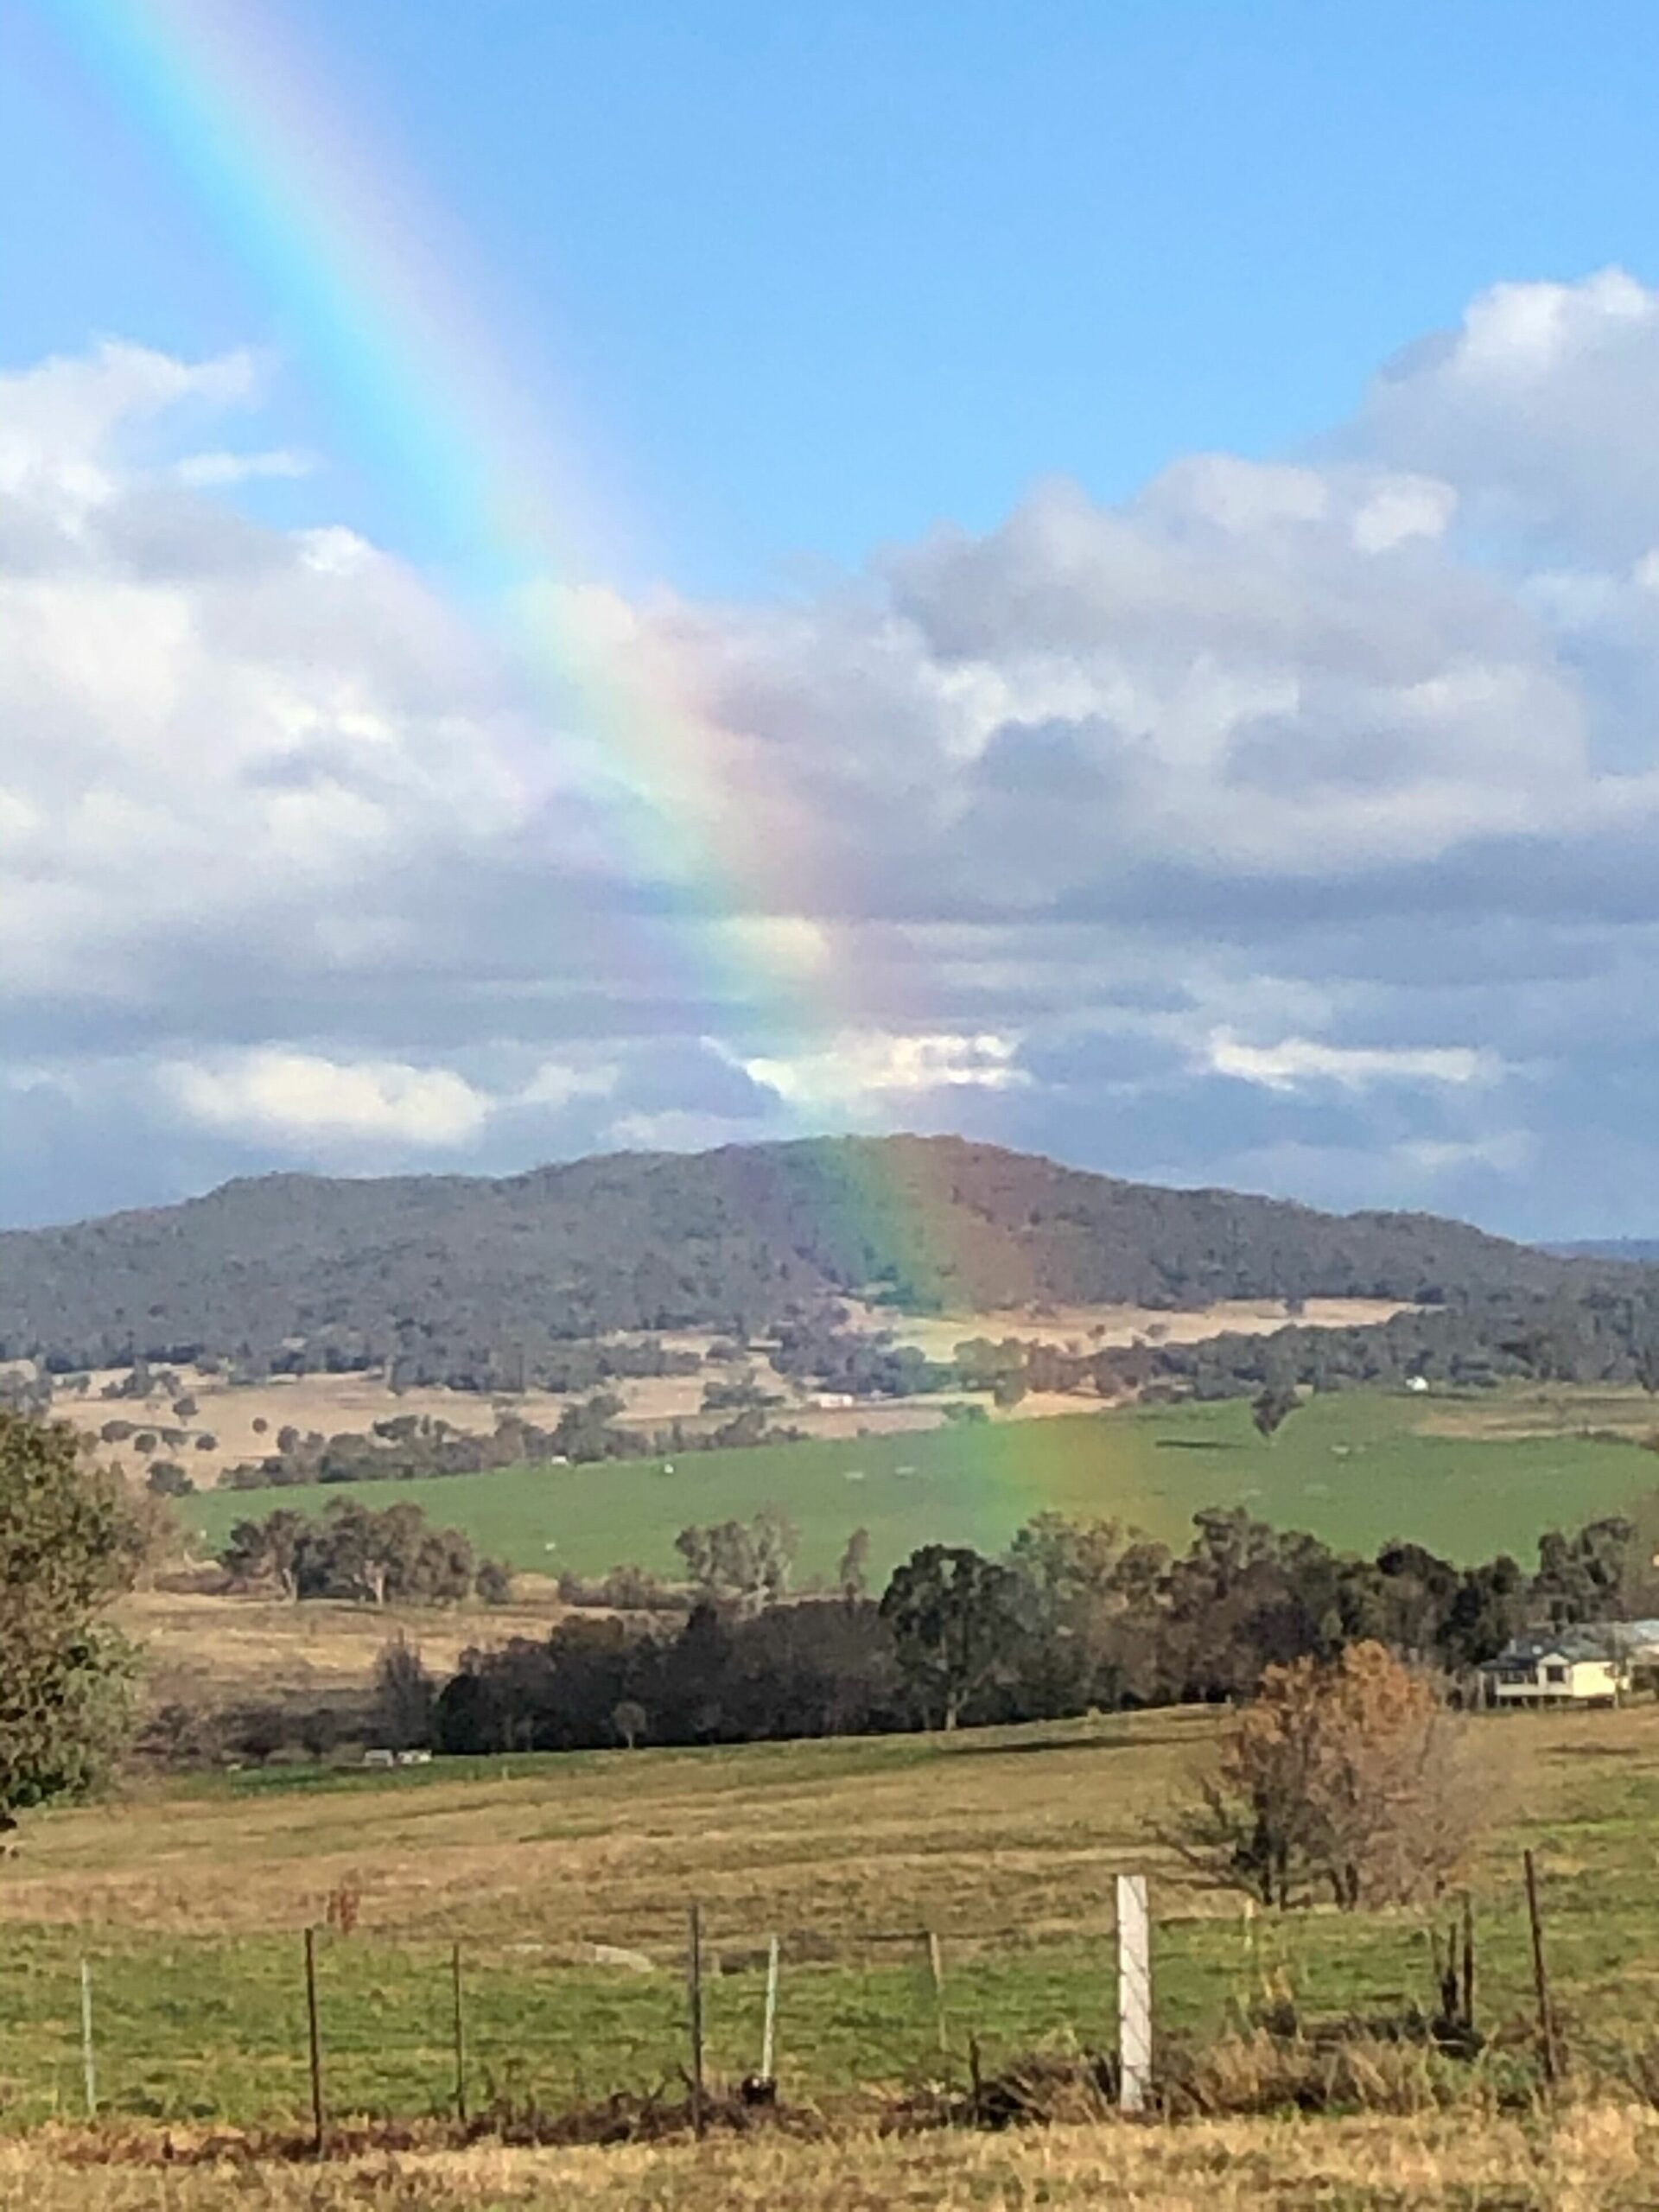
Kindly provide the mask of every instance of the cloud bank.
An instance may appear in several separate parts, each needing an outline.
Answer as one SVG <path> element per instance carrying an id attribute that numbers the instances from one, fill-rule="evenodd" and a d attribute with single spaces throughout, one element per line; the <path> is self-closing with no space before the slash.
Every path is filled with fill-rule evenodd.
<path id="1" fill-rule="evenodd" d="M 422 575 L 327 512 L 327 472 L 260 439 L 260 369 L 250 356 L 193 365 L 118 345 L 0 378 L 0 1217 L 39 1221 L 166 1197 L 270 1165 L 501 1169 L 608 1143 L 690 1145 L 813 1127 L 961 1128 L 1126 1173 L 1269 1187 L 1322 1203 L 1433 1205 L 1530 1234 L 1659 1230 L 1650 1098 L 1659 1060 L 1650 976 L 1659 912 L 1659 295 L 1616 270 L 1574 283 L 1501 285 L 1382 370 L 1353 412 L 1290 461 L 1186 455 L 1119 507 L 1048 482 L 986 535 L 942 527 L 810 599 L 734 607 L 660 597 L 612 615 L 724 732 L 742 785 L 715 792 L 757 856 L 712 896 L 622 824 L 581 736 Z M 238 507 L 241 487 L 272 475 L 305 482 L 313 526 L 275 530 Z"/>

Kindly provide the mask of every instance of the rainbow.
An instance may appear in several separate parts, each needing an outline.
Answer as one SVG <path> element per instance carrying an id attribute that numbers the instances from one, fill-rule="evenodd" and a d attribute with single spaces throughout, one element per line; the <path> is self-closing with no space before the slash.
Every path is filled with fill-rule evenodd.
<path id="1" fill-rule="evenodd" d="M 782 1056 L 831 1055 L 842 1033 L 863 1028 L 853 966 L 815 915 L 833 907 L 831 862 L 798 804 L 787 812 L 740 735 L 720 724 L 656 634 L 642 632 L 582 556 L 595 529 L 576 467 L 527 413 L 493 334 L 508 317 L 480 312 L 454 275 L 467 260 L 435 211 L 371 138 L 365 118 L 338 113 L 319 67 L 251 0 L 46 0 L 90 73 L 166 153 L 237 259 L 256 278 L 295 350 L 349 426 L 353 447 L 399 498 L 413 504 L 473 615 L 507 645 L 550 735 L 505 764 L 534 814 L 545 812 L 573 771 L 602 805 L 624 861 L 659 889 L 667 925 L 612 948 L 654 984 L 679 983 L 719 1002 Z M 851 1154 L 818 1200 L 825 1230 L 854 1229 L 872 1258 L 903 1250 L 948 1281 L 960 1254 L 949 1160 L 908 1145 L 901 1165 Z M 1024 1456 L 1012 1442 L 1001 1457 L 1014 1508 Z M 779 812 L 758 825 L 750 812 L 759 786 Z"/>
<path id="2" fill-rule="evenodd" d="M 304 365 L 350 427 L 353 445 L 442 549 L 465 602 L 506 642 L 550 737 L 504 763 L 534 819 L 574 775 L 601 809 L 630 872 L 650 884 L 671 925 L 650 935 L 636 922 L 631 963 L 748 1017 L 786 1054 L 855 1022 L 856 996 L 828 929 L 800 913 L 803 893 L 824 886 L 824 861 L 802 807 L 756 824 L 738 802 L 755 800 L 744 741 L 706 709 L 658 635 L 641 630 L 582 559 L 581 472 L 528 413 L 493 335 L 505 316 L 476 311 L 454 272 L 465 264 L 441 217 L 369 137 L 364 118 L 338 113 L 320 67 L 249 0 L 48 0 L 89 71 L 164 150 L 235 257 L 256 278 Z"/>

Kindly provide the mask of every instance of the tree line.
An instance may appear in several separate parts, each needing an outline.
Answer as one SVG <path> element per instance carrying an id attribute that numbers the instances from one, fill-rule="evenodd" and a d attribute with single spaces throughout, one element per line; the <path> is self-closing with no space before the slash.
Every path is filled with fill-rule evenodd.
<path id="1" fill-rule="evenodd" d="M 1463 1567 L 1402 1540 L 1366 1559 L 1338 1553 L 1306 1533 L 1276 1531 L 1235 1508 L 1198 1513 L 1189 1545 L 1178 1552 L 1111 1521 L 1077 1522 L 1051 1512 L 1028 1522 L 1001 1558 L 958 1546 L 925 1545 L 894 1571 L 878 1599 L 868 1588 L 868 1540 L 849 1543 L 834 1594 L 787 1602 L 791 1532 L 783 1516 L 684 1533 L 679 1544 L 697 1593 L 691 1612 L 672 1624 L 622 1618 L 565 1620 L 546 1638 L 470 1652 L 435 1700 L 435 1741 L 450 1751 L 597 1748 L 627 1737 L 674 1745 L 898 1731 L 1058 1718 L 1094 1710 L 1248 1699 L 1269 1668 L 1332 1662 L 1358 1644 L 1375 1644 L 1454 1678 L 1496 1656 L 1523 1626 L 1608 1618 L 1650 1600 L 1651 1552 L 1629 1520 L 1610 1518 L 1543 1538 L 1531 1573 L 1508 1555 Z"/>

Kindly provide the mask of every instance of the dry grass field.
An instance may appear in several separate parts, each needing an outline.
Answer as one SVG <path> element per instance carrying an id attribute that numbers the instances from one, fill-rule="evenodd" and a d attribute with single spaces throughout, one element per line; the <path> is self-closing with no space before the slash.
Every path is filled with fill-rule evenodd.
<path id="1" fill-rule="evenodd" d="M 721 1942 L 762 1940 L 772 1929 L 808 1928 L 834 1939 L 932 1923 L 954 1941 L 1015 1928 L 1027 1936 L 1109 1925 L 1112 1874 L 1148 1861 L 1149 1825 L 1212 1730 L 1208 1715 L 1183 1711 L 1021 1729 L 695 1751 L 645 1751 L 447 1762 L 391 1777 L 302 1770 L 138 1786 L 105 1803 L 54 1812 L 28 1827 L 17 1857 L 0 1871 L 0 1923 L 63 1923 L 180 1937 L 293 1930 L 322 1916 L 328 1892 L 348 1882 L 361 1892 L 361 1933 L 401 1941 L 459 1936 L 471 1942 L 607 1941 L 677 1955 L 688 1897 L 701 1897 Z M 1173 1885 L 1179 1878 L 1164 1853 L 1152 1853 Z"/>
<path id="2" fill-rule="evenodd" d="M 67 2145 L 37 2141 L 0 2147 L 0 2212 L 1095 2212 L 1106 2204 L 1146 2212 L 1637 2212 L 1659 2202 L 1659 2117 L 1643 2107 L 1600 2104 L 1569 2108 L 1554 2121 L 1468 2118 L 1253 2120 L 1150 2127 L 1065 2127 L 1012 2136 L 847 2137 L 817 2142 L 762 2140 L 564 2151 L 517 2151 L 480 2146 L 465 2152 L 375 2156 L 326 2165 L 161 2167 L 73 2163 Z"/>
<path id="3" fill-rule="evenodd" d="M 525 1573 L 516 1578 L 514 1603 L 492 1608 L 372 1607 L 315 1600 L 299 1605 L 264 1596 L 201 1594 L 168 1590 L 140 1590 L 122 1599 L 114 1615 L 119 1629 L 143 1649 L 142 1693 L 147 1706 L 179 1702 L 219 1708 L 243 1700 L 301 1700 L 307 1692 L 360 1689 L 371 1683 L 378 1657 L 389 1643 L 401 1639 L 419 1652 L 429 1670 L 442 1680 L 469 1646 L 505 1642 L 512 1637 L 543 1637 L 564 1611 L 551 1582 Z"/>
<path id="4" fill-rule="evenodd" d="M 1286 1327 L 1287 1318 L 1282 1300 L 1262 1299 L 1220 1301 L 1202 1308 L 1172 1310 L 1119 1305 L 1052 1306 L 945 1313 L 925 1316 L 896 1315 L 881 1308 L 851 1306 L 855 1323 L 870 1330 L 890 1329 L 900 1344 L 913 1344 L 935 1359 L 948 1359 L 959 1342 L 976 1338 L 1055 1344 L 1075 1353 L 1128 1346 L 1140 1341 L 1194 1344 L 1227 1332 L 1256 1337 Z M 1306 1327 L 1342 1327 L 1378 1325 L 1406 1308 L 1398 1301 L 1357 1299 L 1309 1299 L 1296 1324 Z"/>

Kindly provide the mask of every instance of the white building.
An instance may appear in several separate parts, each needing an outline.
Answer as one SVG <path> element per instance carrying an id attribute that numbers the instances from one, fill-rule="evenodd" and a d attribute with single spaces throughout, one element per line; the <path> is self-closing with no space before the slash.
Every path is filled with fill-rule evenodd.
<path id="1" fill-rule="evenodd" d="M 1515 1638 L 1504 1650 L 1482 1668 L 1492 1703 L 1498 1705 L 1616 1704 L 1630 1686 L 1636 1668 L 1651 1670 L 1659 1657 L 1659 1622 L 1601 1623 L 1536 1631 Z"/>

